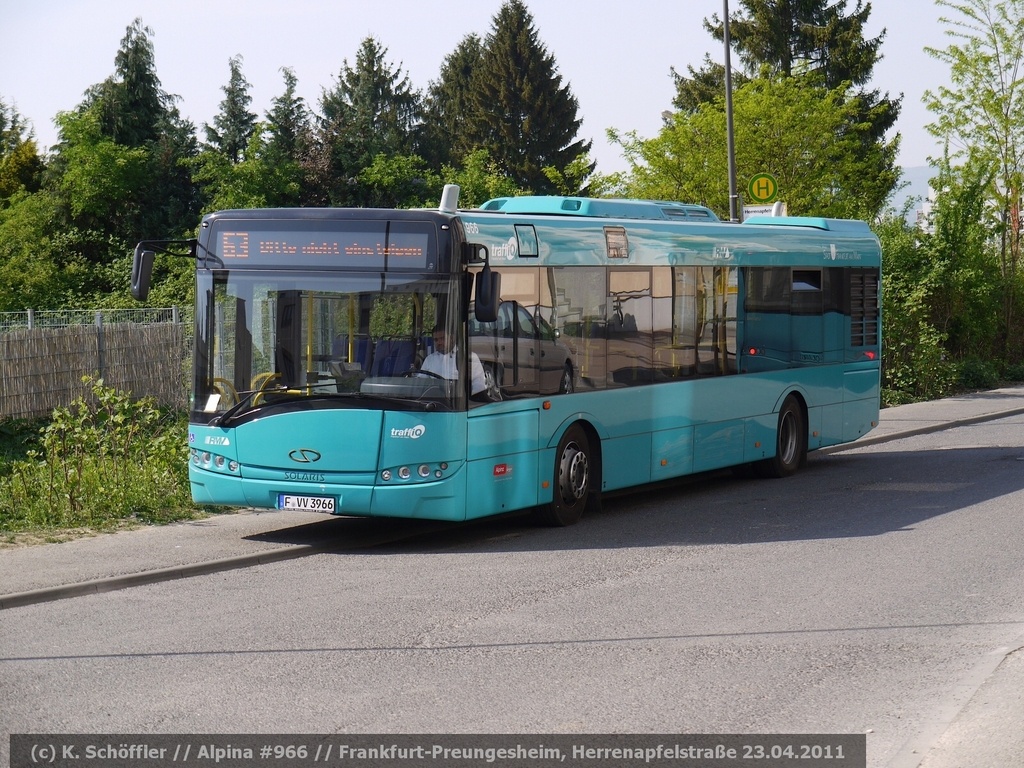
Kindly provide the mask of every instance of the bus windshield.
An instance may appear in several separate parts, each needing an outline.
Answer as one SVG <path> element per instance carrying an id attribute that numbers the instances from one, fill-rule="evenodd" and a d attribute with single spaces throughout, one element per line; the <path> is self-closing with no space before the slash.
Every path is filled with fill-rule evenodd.
<path id="1" fill-rule="evenodd" d="M 461 361 L 443 377 L 418 368 L 433 349 L 433 329 L 444 329 L 450 338 L 460 340 L 460 280 L 434 274 L 363 272 L 310 272 L 219 269 L 199 272 L 193 422 L 226 424 L 280 411 L 362 407 L 404 410 L 454 410 L 466 406 Z"/>

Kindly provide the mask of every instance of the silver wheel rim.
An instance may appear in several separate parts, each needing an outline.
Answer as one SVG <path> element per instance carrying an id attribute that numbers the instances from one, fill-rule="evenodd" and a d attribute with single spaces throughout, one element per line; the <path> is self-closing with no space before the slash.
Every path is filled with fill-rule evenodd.
<path id="1" fill-rule="evenodd" d="M 796 420 L 792 412 L 786 412 L 780 425 L 779 442 L 779 452 L 781 462 L 785 465 L 791 465 L 795 460 L 798 449 L 798 441 L 796 431 Z"/>
<path id="2" fill-rule="evenodd" d="M 574 440 L 566 445 L 563 451 L 559 467 L 559 484 L 561 495 L 564 501 L 570 504 L 577 503 L 586 495 L 589 477 L 589 463 L 586 455 Z"/>

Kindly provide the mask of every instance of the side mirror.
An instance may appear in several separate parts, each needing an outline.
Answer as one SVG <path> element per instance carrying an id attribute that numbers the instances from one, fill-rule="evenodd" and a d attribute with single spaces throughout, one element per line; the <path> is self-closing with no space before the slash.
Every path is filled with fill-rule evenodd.
<path id="1" fill-rule="evenodd" d="M 146 301 L 149 292 L 155 255 L 154 251 L 144 249 L 141 243 L 135 247 L 133 259 L 131 281 L 131 294 L 137 301 Z"/>
<path id="2" fill-rule="evenodd" d="M 484 245 L 476 243 L 464 242 L 461 248 L 462 252 L 461 255 L 463 264 L 474 264 L 487 263 L 489 258 L 488 248 Z"/>
<path id="3" fill-rule="evenodd" d="M 488 263 L 483 268 L 476 276 L 474 310 L 477 321 L 484 323 L 495 322 L 498 317 L 498 307 L 500 300 L 500 274 L 492 271 Z"/>

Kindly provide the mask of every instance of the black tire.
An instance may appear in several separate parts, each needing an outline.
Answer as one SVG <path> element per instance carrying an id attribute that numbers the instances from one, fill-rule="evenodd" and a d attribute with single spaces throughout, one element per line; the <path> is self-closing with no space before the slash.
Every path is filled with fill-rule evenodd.
<path id="1" fill-rule="evenodd" d="M 595 509 L 599 503 L 597 467 L 590 450 L 590 442 L 584 429 L 574 424 L 564 434 L 556 450 L 553 477 L 553 497 L 551 503 L 540 507 L 537 515 L 541 523 L 551 526 L 568 526 L 579 522 L 585 508 Z"/>
<path id="2" fill-rule="evenodd" d="M 755 467 L 761 477 L 780 478 L 791 476 L 806 462 L 807 446 L 807 426 L 802 406 L 796 397 L 791 395 L 784 402 L 779 415 L 779 421 L 776 437 L 776 451 L 774 457 L 759 462 Z"/>

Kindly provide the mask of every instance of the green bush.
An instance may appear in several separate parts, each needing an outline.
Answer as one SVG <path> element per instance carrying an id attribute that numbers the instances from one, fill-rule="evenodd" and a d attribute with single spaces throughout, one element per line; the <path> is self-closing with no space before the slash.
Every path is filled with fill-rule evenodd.
<path id="1" fill-rule="evenodd" d="M 1008 364 L 1003 371 L 1003 380 L 1010 382 L 1024 382 L 1024 363 L 1014 363 L 1012 364 Z"/>
<path id="2" fill-rule="evenodd" d="M 893 407 L 907 404 L 917 401 L 910 393 L 900 390 L 882 388 L 881 393 L 881 404 L 883 408 L 888 407 Z"/>
<path id="3" fill-rule="evenodd" d="M 170 417 L 158 408 L 152 399 L 133 401 L 129 395 L 105 386 L 102 380 L 86 378 L 92 397 L 76 399 L 69 407 L 55 409 L 50 422 L 39 429 L 36 439 L 25 447 L 22 458 L 7 459 L 0 480 L 0 531 L 8 532 L 74 528 L 111 529 L 130 521 L 153 523 L 195 517 L 199 511 L 190 499 L 187 471 L 188 448 L 182 437 L 186 431 L 184 416 Z"/>
<path id="4" fill-rule="evenodd" d="M 976 358 L 971 358 L 960 363 L 959 383 L 966 389 L 991 389 L 997 387 L 1000 381 L 1000 376 L 997 364 L 993 362 Z"/>

